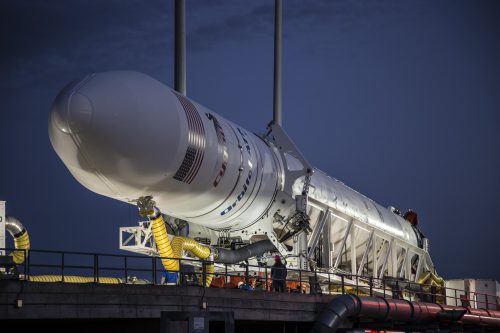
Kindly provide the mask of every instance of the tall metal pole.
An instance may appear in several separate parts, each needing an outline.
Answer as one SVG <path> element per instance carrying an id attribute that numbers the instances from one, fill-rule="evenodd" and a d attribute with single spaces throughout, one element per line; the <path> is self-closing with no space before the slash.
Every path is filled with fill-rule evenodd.
<path id="1" fill-rule="evenodd" d="M 186 46 L 185 39 L 186 41 L 185 26 L 185 0 L 175 0 L 175 42 L 174 77 L 175 75 L 174 84 L 174 89 L 181 94 L 186 95 Z"/>
<path id="2" fill-rule="evenodd" d="M 275 0 L 275 27 L 274 50 L 274 106 L 273 119 L 275 124 L 282 125 L 282 90 L 281 69 L 282 37 L 282 0 Z"/>

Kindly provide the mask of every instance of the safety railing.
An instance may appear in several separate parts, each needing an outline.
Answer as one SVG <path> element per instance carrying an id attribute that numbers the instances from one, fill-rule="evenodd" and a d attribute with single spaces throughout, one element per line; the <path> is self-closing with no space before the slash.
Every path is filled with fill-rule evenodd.
<path id="1" fill-rule="evenodd" d="M 79 281 L 94 283 L 107 283 L 196 285 L 205 286 L 207 279 L 211 278 L 211 287 L 245 289 L 255 291 L 274 291 L 278 285 L 282 285 L 284 292 L 304 294 L 353 294 L 361 296 L 378 296 L 386 298 L 394 298 L 484 309 L 500 309 L 500 297 L 493 295 L 437 286 L 429 286 L 388 277 L 382 278 L 355 275 L 338 272 L 330 272 L 319 269 L 312 271 L 299 269 L 287 268 L 286 278 L 272 280 L 271 275 L 272 267 L 264 263 L 253 265 L 245 263 L 233 264 L 216 264 L 216 273 L 207 272 L 206 265 L 213 265 L 211 261 L 187 258 L 172 258 L 150 257 L 138 255 L 113 254 L 69 251 L 37 250 L 18 250 L 6 248 L 0 250 L 24 252 L 25 261 L 21 264 L 0 267 L 0 280 L 10 278 L 31 281 L 72 282 Z M 161 263 L 162 259 L 179 260 L 180 272 L 169 272 L 164 269 Z"/>

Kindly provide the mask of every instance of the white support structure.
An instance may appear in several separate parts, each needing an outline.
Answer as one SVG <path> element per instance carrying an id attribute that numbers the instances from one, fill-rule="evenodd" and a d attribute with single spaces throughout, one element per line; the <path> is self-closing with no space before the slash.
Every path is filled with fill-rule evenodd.
<path id="1" fill-rule="evenodd" d="M 321 211 L 321 213 L 319 217 L 319 221 L 316 225 L 311 236 L 309 240 L 307 245 L 309 250 L 307 256 L 309 259 L 312 255 L 316 246 L 318 245 L 318 242 L 322 233 L 326 222 L 330 220 L 330 211 L 329 209 L 325 212 Z"/>
<path id="2" fill-rule="evenodd" d="M 322 267 L 328 271 L 382 279 L 387 278 L 398 278 L 408 281 L 416 282 L 422 273 L 432 269 L 433 265 L 428 253 L 422 248 L 393 235 L 382 228 L 375 227 L 368 221 L 362 221 L 343 214 L 330 206 L 322 205 L 311 198 L 308 202 L 308 214 L 311 218 L 311 226 L 313 231 L 308 238 L 309 247 L 308 252 L 313 261 L 314 248 L 322 244 Z M 318 241 L 318 233 L 321 229 L 322 243 Z M 329 212 L 330 218 L 325 222 L 325 212 Z"/>
<path id="3" fill-rule="evenodd" d="M 338 252 L 334 266 L 334 270 L 338 268 L 341 261 L 342 256 L 346 250 L 346 247 L 347 239 L 350 233 L 350 231 L 353 225 L 353 221 L 352 220 L 348 222 L 348 224 L 347 229 L 342 239 L 342 242 Z"/>
<path id="4" fill-rule="evenodd" d="M 364 253 L 357 272 L 357 275 L 362 275 L 363 273 L 363 269 L 367 261 L 368 255 L 369 257 L 370 250 L 372 246 L 373 238 L 374 234 L 374 230 L 372 230 Z"/>
<path id="5" fill-rule="evenodd" d="M 158 256 L 159 254 L 156 248 L 153 235 L 151 229 L 151 225 L 148 221 L 139 222 L 139 226 L 124 227 L 120 227 L 119 237 L 120 241 L 120 249 L 132 252 L 139 253 L 151 256 Z"/>

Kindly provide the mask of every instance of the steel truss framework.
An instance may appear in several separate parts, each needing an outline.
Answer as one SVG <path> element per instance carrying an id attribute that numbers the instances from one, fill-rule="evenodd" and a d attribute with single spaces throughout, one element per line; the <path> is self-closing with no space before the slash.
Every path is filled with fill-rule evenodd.
<path id="1" fill-rule="evenodd" d="M 309 199 L 309 216 L 316 218 L 312 223 L 313 230 L 308 239 L 307 258 L 322 262 L 322 267 L 329 272 L 339 272 L 381 279 L 388 276 L 405 280 L 416 282 L 423 271 L 428 270 L 433 267 L 431 259 L 427 251 L 403 241 L 367 223 L 353 219 Z M 313 258 L 314 249 L 320 244 L 324 247 L 321 252 L 322 258 Z"/>

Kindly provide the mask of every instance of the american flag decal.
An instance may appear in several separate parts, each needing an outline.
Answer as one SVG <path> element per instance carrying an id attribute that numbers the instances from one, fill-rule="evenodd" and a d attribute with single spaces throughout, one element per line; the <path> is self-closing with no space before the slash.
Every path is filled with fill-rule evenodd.
<path id="1" fill-rule="evenodd" d="M 194 105 L 186 98 L 182 95 L 175 93 L 185 112 L 187 120 L 189 133 L 188 136 L 188 146 L 182 163 L 173 178 L 180 181 L 190 184 L 196 176 L 199 170 L 203 160 L 205 147 L 206 144 L 204 127 L 201 118 Z"/>

